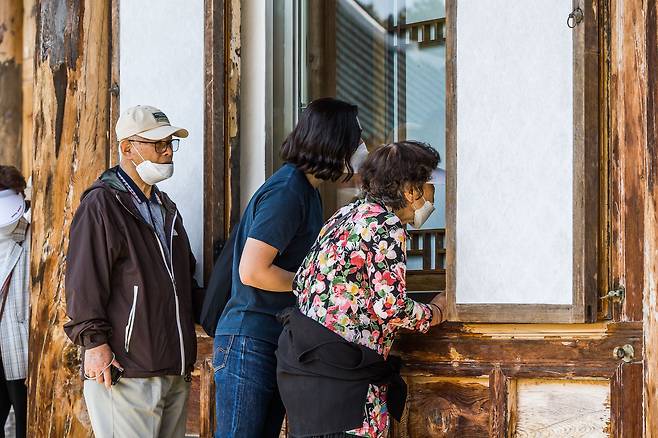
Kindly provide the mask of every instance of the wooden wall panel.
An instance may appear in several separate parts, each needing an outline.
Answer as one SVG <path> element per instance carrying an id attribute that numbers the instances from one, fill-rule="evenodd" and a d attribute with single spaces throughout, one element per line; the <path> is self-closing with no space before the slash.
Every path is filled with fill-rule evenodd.
<path id="1" fill-rule="evenodd" d="M 32 285 L 28 383 L 29 401 L 29 437 L 90 437 L 91 432 L 82 394 L 78 348 L 71 344 L 63 332 L 62 325 L 66 322 L 64 292 L 65 255 L 67 250 L 70 223 L 82 193 L 106 167 L 108 147 L 109 20 L 110 10 L 109 3 L 92 0 L 42 0 L 38 3 L 34 103 L 34 137 L 35 141 L 32 254 L 31 267 Z"/>
<path id="2" fill-rule="evenodd" d="M 0 4 L 0 165 L 13 165 L 21 169 L 22 154 L 21 141 L 22 99 L 22 41 L 23 13 L 21 0 L 2 0 Z"/>
<path id="3" fill-rule="evenodd" d="M 610 420 L 610 387 L 608 381 L 555 381 L 522 379 L 517 382 L 517 391 L 516 422 L 512 436 L 516 438 L 540 437 L 545 438 L 593 438 L 610 436 L 609 424 Z"/>
<path id="4" fill-rule="evenodd" d="M 489 379 L 471 379 L 411 378 L 407 380 L 409 393 L 405 414 L 400 423 L 393 426 L 393 435 L 400 438 L 413 437 L 481 437 L 488 436 L 489 430 L 490 399 Z"/>

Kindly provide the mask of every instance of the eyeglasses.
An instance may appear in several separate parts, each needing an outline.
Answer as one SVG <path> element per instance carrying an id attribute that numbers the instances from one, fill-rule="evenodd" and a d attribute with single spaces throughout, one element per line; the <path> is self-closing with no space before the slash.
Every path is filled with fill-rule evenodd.
<path id="1" fill-rule="evenodd" d="M 167 141 L 150 142 L 142 141 L 137 142 L 142 143 L 150 144 L 154 146 L 155 150 L 158 154 L 162 154 L 166 152 L 167 149 L 171 147 L 172 152 L 177 152 L 179 148 L 179 139 L 174 139 Z"/>

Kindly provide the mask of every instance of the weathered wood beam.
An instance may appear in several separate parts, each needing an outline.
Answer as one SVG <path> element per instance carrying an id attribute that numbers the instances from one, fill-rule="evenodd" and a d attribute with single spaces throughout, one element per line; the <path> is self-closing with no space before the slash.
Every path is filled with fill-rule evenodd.
<path id="1" fill-rule="evenodd" d="M 658 58 L 658 7 L 655 1 L 645 2 L 645 47 L 636 50 L 643 50 L 646 55 L 646 65 L 645 76 L 647 88 L 646 95 L 646 133 L 647 137 L 646 158 L 646 190 L 644 210 L 645 244 L 644 254 L 648 257 L 644 265 L 645 270 L 644 291 L 645 353 L 644 368 L 645 431 L 647 437 L 658 437 L 658 287 L 657 283 L 658 275 L 658 148 L 657 140 L 658 136 Z"/>
<path id="2" fill-rule="evenodd" d="M 645 45 L 646 41 L 645 14 L 646 3 L 639 0 L 609 0 L 608 46 L 609 68 L 608 76 L 609 100 L 608 128 L 610 133 L 609 142 L 611 165 L 610 171 L 611 217 L 611 261 L 612 287 L 620 285 L 626 289 L 626 296 L 622 306 L 615 311 L 616 320 L 641 321 L 643 317 L 642 305 L 644 285 L 644 266 L 646 254 L 644 246 L 645 224 L 642 212 L 645 197 L 644 182 L 646 176 L 645 161 L 647 135 L 646 130 L 646 66 Z"/>
<path id="3" fill-rule="evenodd" d="M 203 261 L 205 282 L 209 279 L 216 253 L 227 239 L 226 210 L 225 170 L 226 166 L 225 119 L 227 113 L 224 104 L 226 98 L 225 87 L 225 67 L 226 51 L 221 49 L 226 45 L 225 11 L 224 0 L 205 0 L 204 57 L 204 173 L 204 250 Z"/>
<path id="4" fill-rule="evenodd" d="M 22 104 L 21 73 L 22 55 L 22 32 L 23 12 L 21 0 L 2 0 L 0 4 L 0 164 L 17 166 L 21 170 L 21 126 Z"/>
<path id="5" fill-rule="evenodd" d="M 613 357 L 614 348 L 621 345 L 630 344 L 634 347 L 636 359 L 642 357 L 643 342 L 642 323 L 624 323 L 608 324 L 602 331 L 598 330 L 568 333 L 569 325 L 562 336 L 551 330 L 540 330 L 540 326 L 527 326 L 527 333 L 516 331 L 508 333 L 494 332 L 486 334 L 473 332 L 473 327 L 455 323 L 450 323 L 434 329 L 427 336 L 403 335 L 396 344 L 394 353 L 401 356 L 405 365 L 405 374 L 414 375 L 468 376 L 487 376 L 498 366 L 507 377 L 552 376 L 558 378 L 568 378 L 578 376 L 611 377 L 621 361 Z"/>
<path id="6" fill-rule="evenodd" d="M 29 437 L 81 437 L 92 436 L 83 399 L 79 365 L 79 350 L 68 341 L 61 327 L 66 322 L 64 296 L 64 266 L 70 222 L 83 192 L 107 165 L 108 149 L 108 110 L 110 10 L 110 2 L 91 0 L 41 0 L 38 5 L 35 61 L 34 122 L 35 157 L 33 174 L 34 182 L 34 203 L 31 271 L 32 275 L 32 306 L 29 353 Z"/>
<path id="7" fill-rule="evenodd" d="M 489 435 L 490 438 L 507 438 L 509 408 L 508 403 L 509 385 L 509 379 L 504 374 L 498 365 L 493 371 L 489 377 L 490 404 Z"/>
<path id="8" fill-rule="evenodd" d="M 200 438 L 212 438 L 215 428 L 215 399 L 214 370 L 212 364 L 212 357 L 205 359 L 201 365 L 200 390 L 200 410 L 201 414 L 199 419 L 200 423 Z"/>
<path id="9" fill-rule="evenodd" d="M 34 152 L 33 141 L 33 102 L 34 80 L 34 60 L 36 32 L 36 22 L 37 0 L 23 0 L 23 25 L 22 88 L 22 125 L 21 129 L 22 135 L 22 168 L 24 175 L 31 175 Z"/>
<path id="10" fill-rule="evenodd" d="M 646 436 L 655 436 L 656 430 L 650 431 L 645 435 L 643 435 L 643 428 L 642 399 L 638 395 L 642 390 L 642 377 L 643 375 L 641 363 L 621 364 L 611 380 L 610 390 L 611 428 L 611 436 L 618 438 L 632 438 Z"/>

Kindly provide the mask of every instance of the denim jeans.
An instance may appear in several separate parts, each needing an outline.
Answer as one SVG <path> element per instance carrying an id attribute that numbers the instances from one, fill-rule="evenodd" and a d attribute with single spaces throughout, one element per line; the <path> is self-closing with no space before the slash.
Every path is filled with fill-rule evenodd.
<path id="1" fill-rule="evenodd" d="M 216 389 L 216 411 L 217 427 L 214 438 L 275 438 L 279 436 L 285 413 L 285 409 L 280 397 L 277 385 L 276 370 L 275 344 L 245 336 L 233 335 L 221 335 L 214 338 L 213 364 Z"/>

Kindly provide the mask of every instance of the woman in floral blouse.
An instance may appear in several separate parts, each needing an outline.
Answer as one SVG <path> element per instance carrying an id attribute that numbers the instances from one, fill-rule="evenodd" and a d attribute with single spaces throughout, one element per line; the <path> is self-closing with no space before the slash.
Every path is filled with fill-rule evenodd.
<path id="1" fill-rule="evenodd" d="M 407 141 L 386 145 L 371 153 L 361 169 L 363 197 L 337 211 L 323 227 L 313 247 L 298 271 L 294 283 L 299 308 L 303 314 L 321 324 L 346 340 L 372 349 L 384 357 L 388 356 L 397 331 L 402 328 L 423 332 L 442 321 L 446 294 L 440 294 L 428 305 L 411 300 L 406 293 L 406 223 L 419 228 L 433 211 L 434 188 L 430 180 L 438 165 L 440 155 L 430 146 L 419 142 Z M 386 404 L 388 386 L 370 384 L 365 402 L 363 424 L 358 428 L 329 436 L 386 437 L 389 425 L 389 415 Z"/>

